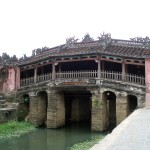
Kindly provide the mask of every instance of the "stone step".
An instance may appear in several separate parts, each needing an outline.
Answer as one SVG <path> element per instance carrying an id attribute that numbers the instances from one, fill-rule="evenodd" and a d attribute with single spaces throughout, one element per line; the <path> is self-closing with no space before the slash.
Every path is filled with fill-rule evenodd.
<path id="1" fill-rule="evenodd" d="M 0 108 L 6 108 L 7 106 L 7 104 L 2 104 L 1 103 Z"/>
<path id="2" fill-rule="evenodd" d="M 5 100 L 0 100 L 0 105 L 5 103 L 7 101 Z"/>

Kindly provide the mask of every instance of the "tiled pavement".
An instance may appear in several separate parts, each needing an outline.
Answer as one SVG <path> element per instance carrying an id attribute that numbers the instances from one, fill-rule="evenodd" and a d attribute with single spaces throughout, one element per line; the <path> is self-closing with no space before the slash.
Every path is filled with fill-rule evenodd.
<path id="1" fill-rule="evenodd" d="M 143 108 L 145 109 L 140 109 L 136 110 L 127 118 L 113 130 L 111 134 L 107 135 L 104 139 L 97 144 L 93 146 L 91 150 L 150 150 L 150 109 L 149 109 Z"/>

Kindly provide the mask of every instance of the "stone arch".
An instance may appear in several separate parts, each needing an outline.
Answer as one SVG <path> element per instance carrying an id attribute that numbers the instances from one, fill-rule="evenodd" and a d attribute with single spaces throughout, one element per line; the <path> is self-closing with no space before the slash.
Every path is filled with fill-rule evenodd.
<path id="1" fill-rule="evenodd" d="M 138 100 L 137 96 L 133 95 L 129 95 L 131 94 L 127 95 L 128 107 L 128 115 L 132 113 L 138 106 Z"/>
<path id="2" fill-rule="evenodd" d="M 30 96 L 28 94 L 24 94 L 20 96 L 20 102 L 18 110 L 18 119 L 19 121 L 26 120 L 24 119 L 28 116 L 29 112 L 30 100 Z"/>
<path id="3" fill-rule="evenodd" d="M 114 92 L 110 91 L 105 91 L 105 93 L 104 91 L 102 95 L 103 103 L 104 114 L 106 121 L 106 123 L 107 127 L 105 128 L 113 129 L 116 125 L 116 94 Z"/>
<path id="4" fill-rule="evenodd" d="M 40 91 L 37 93 L 38 101 L 38 125 L 46 125 L 47 117 L 47 113 L 48 99 L 47 92 L 45 91 Z"/>

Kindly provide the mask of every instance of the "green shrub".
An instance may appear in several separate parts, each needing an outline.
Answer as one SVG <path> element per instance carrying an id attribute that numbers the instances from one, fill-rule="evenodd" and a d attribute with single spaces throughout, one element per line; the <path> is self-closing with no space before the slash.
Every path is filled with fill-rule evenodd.
<path id="1" fill-rule="evenodd" d="M 0 139 L 8 138 L 13 137 L 18 137 L 22 135 L 30 132 L 36 129 L 35 126 L 27 122 L 19 122 L 15 121 L 11 121 L 3 124 L 0 124 Z"/>
<path id="2" fill-rule="evenodd" d="M 69 150 L 88 150 L 97 143 L 104 138 L 104 135 L 98 135 L 100 136 L 95 136 L 90 139 L 80 143 L 75 144 L 71 147 L 67 149 Z"/>

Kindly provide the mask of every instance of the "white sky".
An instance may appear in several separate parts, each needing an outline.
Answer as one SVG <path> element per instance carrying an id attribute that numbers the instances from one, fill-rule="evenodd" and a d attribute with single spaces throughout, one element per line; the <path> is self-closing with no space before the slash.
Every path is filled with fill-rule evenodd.
<path id="1" fill-rule="evenodd" d="M 150 1 L 148 0 L 0 0 L 0 56 L 4 51 L 10 55 L 16 54 L 19 57 L 26 53 L 28 57 L 31 55 L 33 49 L 40 48 L 45 46 L 50 47 L 56 46 L 65 43 L 66 39 L 73 36 L 81 40 L 84 35 L 88 32 L 95 40 L 103 31 L 107 33 L 111 33 L 112 38 L 127 39 L 138 36 L 143 36 L 141 37 L 150 36 Z"/>

